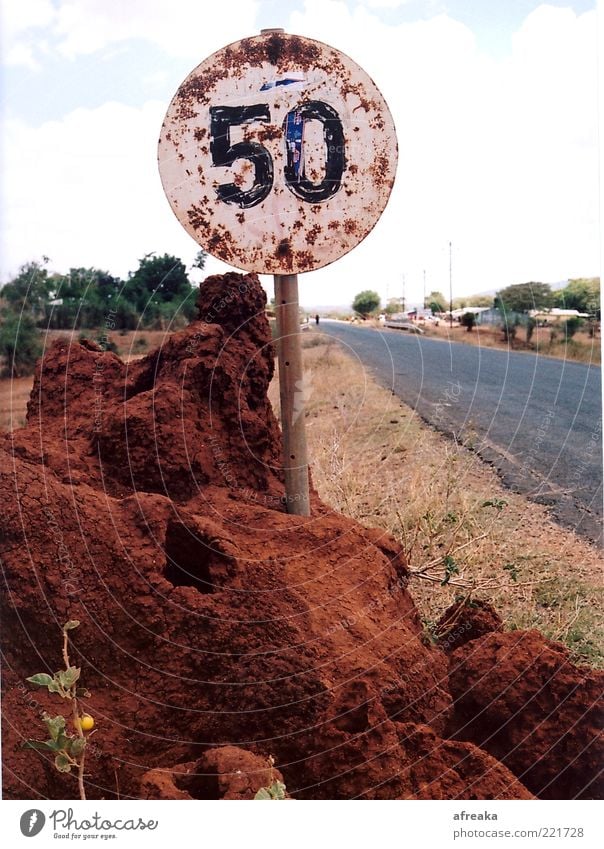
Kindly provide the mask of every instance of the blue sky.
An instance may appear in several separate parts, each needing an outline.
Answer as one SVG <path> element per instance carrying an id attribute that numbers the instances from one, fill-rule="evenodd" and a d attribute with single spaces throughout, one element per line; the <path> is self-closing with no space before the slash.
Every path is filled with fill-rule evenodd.
<path id="1" fill-rule="evenodd" d="M 3 79 L 6 138 L 4 148 L 2 281 L 27 260 L 47 253 L 56 269 L 95 264 L 125 275 L 148 250 L 175 252 L 190 263 L 196 247 L 173 218 L 157 177 L 155 150 L 161 119 L 178 85 L 194 66 L 225 43 L 273 25 L 325 41 L 347 53 L 373 76 L 388 101 L 398 127 L 401 156 L 396 187 L 383 219 L 365 242 L 337 264 L 307 276 L 302 292 L 308 302 L 343 303 L 370 283 L 384 295 L 397 290 L 402 273 L 419 294 L 423 269 L 434 288 L 444 288 L 449 238 L 454 241 L 459 294 L 531 279 L 555 280 L 598 273 L 599 250 L 596 99 L 596 18 L 591 0 L 481 2 L 466 0 L 286 0 L 232 0 L 224 17 L 191 0 L 132 0 L 128 3 L 93 0 L 3 0 Z"/>

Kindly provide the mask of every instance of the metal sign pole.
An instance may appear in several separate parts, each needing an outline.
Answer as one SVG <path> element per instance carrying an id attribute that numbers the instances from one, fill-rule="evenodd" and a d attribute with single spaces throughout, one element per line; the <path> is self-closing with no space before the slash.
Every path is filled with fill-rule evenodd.
<path id="1" fill-rule="evenodd" d="M 298 295 L 298 274 L 274 276 L 276 311 L 281 417 L 282 424 L 286 501 L 287 513 L 305 516 L 310 516 L 308 467 L 305 426 L 302 355 Z"/>

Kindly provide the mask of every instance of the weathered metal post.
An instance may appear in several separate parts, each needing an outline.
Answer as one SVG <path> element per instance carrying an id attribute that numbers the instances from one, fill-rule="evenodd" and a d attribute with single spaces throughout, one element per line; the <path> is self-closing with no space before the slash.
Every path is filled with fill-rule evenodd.
<path id="1" fill-rule="evenodd" d="M 276 310 L 281 417 L 283 438 L 283 454 L 287 513 L 305 516 L 310 516 L 308 463 L 306 442 L 302 360 L 297 275 L 274 275 Z"/>
<path id="2" fill-rule="evenodd" d="M 310 516 L 308 465 L 305 426 L 303 379 L 303 369 L 300 336 L 298 283 L 297 274 L 285 275 L 274 275 L 277 333 L 277 348 L 279 371 L 280 403 L 283 440 L 283 463 L 284 467 L 286 508 L 288 513 L 303 516 Z M 284 34 L 283 28 L 267 28 L 261 30 L 261 35 Z"/>

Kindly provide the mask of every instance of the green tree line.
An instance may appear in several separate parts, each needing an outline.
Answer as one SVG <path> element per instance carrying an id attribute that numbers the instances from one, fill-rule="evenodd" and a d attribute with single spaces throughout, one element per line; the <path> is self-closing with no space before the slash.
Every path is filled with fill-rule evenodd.
<path id="1" fill-rule="evenodd" d="M 49 273 L 47 257 L 24 264 L 16 276 L 0 289 L 0 355 L 5 361 L 4 371 L 14 376 L 30 373 L 40 352 L 39 328 L 64 330 L 101 328 L 109 321 L 118 330 L 161 329 L 184 326 L 195 314 L 195 297 L 197 289 L 189 279 L 185 264 L 175 256 L 149 254 L 139 260 L 138 268 L 123 280 L 99 268 L 71 268 L 67 274 Z M 199 251 L 191 267 L 203 269 L 206 259 L 205 252 Z"/>

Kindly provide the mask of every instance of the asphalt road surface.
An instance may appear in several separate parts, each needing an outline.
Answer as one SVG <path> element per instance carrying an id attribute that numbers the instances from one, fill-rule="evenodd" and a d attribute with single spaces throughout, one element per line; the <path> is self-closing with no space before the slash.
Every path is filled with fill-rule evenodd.
<path id="1" fill-rule="evenodd" d="M 382 385 L 389 388 L 428 422 L 443 432 L 462 440 L 472 435 L 472 444 L 482 458 L 495 466 L 503 480 L 510 487 L 551 508 L 552 517 L 591 541 L 602 542 L 602 432 L 601 367 L 523 353 L 518 353 L 435 340 L 398 330 L 376 330 L 323 319 L 320 330 L 339 340 L 350 353 L 354 354 Z"/>

